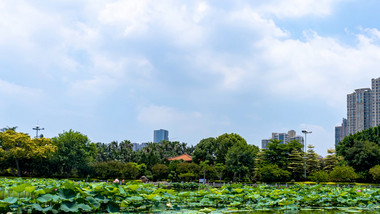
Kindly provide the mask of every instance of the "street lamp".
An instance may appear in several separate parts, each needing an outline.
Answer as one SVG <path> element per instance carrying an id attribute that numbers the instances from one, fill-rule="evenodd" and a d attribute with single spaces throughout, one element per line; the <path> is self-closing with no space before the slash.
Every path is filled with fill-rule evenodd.
<path id="1" fill-rule="evenodd" d="M 36 138 L 39 138 L 38 133 L 38 131 L 43 130 L 44 130 L 44 128 L 40 128 L 38 124 L 35 128 L 32 129 L 35 130 L 36 130 Z"/>
<path id="2" fill-rule="evenodd" d="M 307 134 L 311 134 L 312 132 L 313 131 L 302 130 L 302 134 L 303 133 L 305 134 L 304 145 L 304 151 L 305 155 L 304 160 L 304 176 L 305 182 L 307 178 L 306 177 L 306 157 L 307 159 L 306 154 L 306 138 Z"/>

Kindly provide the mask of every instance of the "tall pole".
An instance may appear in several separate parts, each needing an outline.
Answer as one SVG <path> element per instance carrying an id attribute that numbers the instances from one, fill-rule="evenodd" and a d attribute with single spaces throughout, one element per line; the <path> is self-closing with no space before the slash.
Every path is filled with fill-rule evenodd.
<path id="1" fill-rule="evenodd" d="M 35 130 L 36 130 L 36 138 L 39 138 L 38 133 L 38 131 L 43 130 L 44 130 L 44 128 L 40 128 L 39 125 L 36 125 L 36 127 L 32 129 Z"/>
<path id="2" fill-rule="evenodd" d="M 305 135 L 304 144 L 304 155 L 305 153 L 304 162 L 304 177 L 305 181 L 307 180 L 306 169 L 306 158 L 307 160 L 306 151 L 306 140 L 307 134 L 311 134 L 312 133 L 311 131 L 303 130 L 302 129 L 302 133 L 306 134 Z"/>

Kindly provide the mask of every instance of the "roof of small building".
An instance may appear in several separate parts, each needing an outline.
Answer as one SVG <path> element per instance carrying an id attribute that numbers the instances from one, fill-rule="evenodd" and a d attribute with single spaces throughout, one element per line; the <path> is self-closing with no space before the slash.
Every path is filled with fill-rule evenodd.
<path id="1" fill-rule="evenodd" d="M 192 156 L 191 156 L 186 153 L 172 158 L 167 159 L 170 160 L 181 160 L 188 161 L 192 161 Z"/>

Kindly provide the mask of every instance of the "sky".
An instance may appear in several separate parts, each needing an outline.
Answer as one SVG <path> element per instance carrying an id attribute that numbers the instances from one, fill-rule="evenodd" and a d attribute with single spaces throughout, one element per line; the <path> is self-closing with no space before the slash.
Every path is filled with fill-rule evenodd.
<path id="1" fill-rule="evenodd" d="M 154 129 L 165 129 L 169 131 L 169 140 L 195 145 L 202 139 L 228 133 L 236 133 L 245 138 L 247 142 L 261 147 L 261 140 L 270 138 L 272 132 L 286 132 L 291 129 L 302 135 L 301 130 L 306 129 L 313 132 L 307 136 L 307 144 L 313 144 L 317 153 L 325 155 L 328 149 L 334 147 L 334 126 L 339 125 L 346 114 L 346 95 L 358 88 L 370 87 L 372 78 L 380 77 L 380 12 L 380 1 L 374 0 L 233 0 L 160 0 L 70 0 L 40 1 L 6 0 L 0 2 L 0 127 L 17 126 L 17 130 L 35 136 L 32 128 L 39 124 L 45 137 L 53 137 L 71 129 L 87 135 L 92 142 L 104 142 L 128 140 L 138 143 L 152 141 Z"/>

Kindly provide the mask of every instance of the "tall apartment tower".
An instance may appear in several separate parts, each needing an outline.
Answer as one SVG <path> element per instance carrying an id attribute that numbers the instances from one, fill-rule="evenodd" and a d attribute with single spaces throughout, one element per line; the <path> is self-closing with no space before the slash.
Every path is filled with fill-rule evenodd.
<path id="1" fill-rule="evenodd" d="M 336 126 L 335 129 L 335 145 L 338 145 L 339 142 L 343 140 L 345 136 L 348 136 L 348 132 L 347 119 L 343 118 L 342 123 L 340 126 Z"/>
<path id="2" fill-rule="evenodd" d="M 372 79 L 371 83 L 372 81 L 371 87 L 372 85 L 372 91 L 371 116 L 371 127 L 374 127 L 380 125 L 380 76 L 379 78 L 373 79 Z"/>
<path id="3" fill-rule="evenodd" d="M 357 89 L 352 93 L 347 95 L 347 120 L 343 119 L 343 122 L 341 126 L 335 126 L 335 141 L 336 145 L 346 136 L 367 129 L 371 127 L 375 127 L 380 125 L 380 77 L 378 78 L 373 78 L 371 81 L 371 88 L 365 88 Z"/>
<path id="4" fill-rule="evenodd" d="M 168 131 L 163 129 L 158 129 L 160 130 L 154 130 L 154 136 L 153 141 L 154 143 L 158 143 L 164 140 L 168 141 L 169 139 L 168 134 L 169 136 L 168 132 L 169 133 Z"/>
<path id="5" fill-rule="evenodd" d="M 347 95 L 347 114 L 348 130 L 348 134 L 353 134 L 360 131 L 367 129 L 371 126 L 371 113 L 372 109 L 371 107 L 372 93 L 370 88 L 364 88 L 360 89 L 356 89 L 355 92 Z"/>

